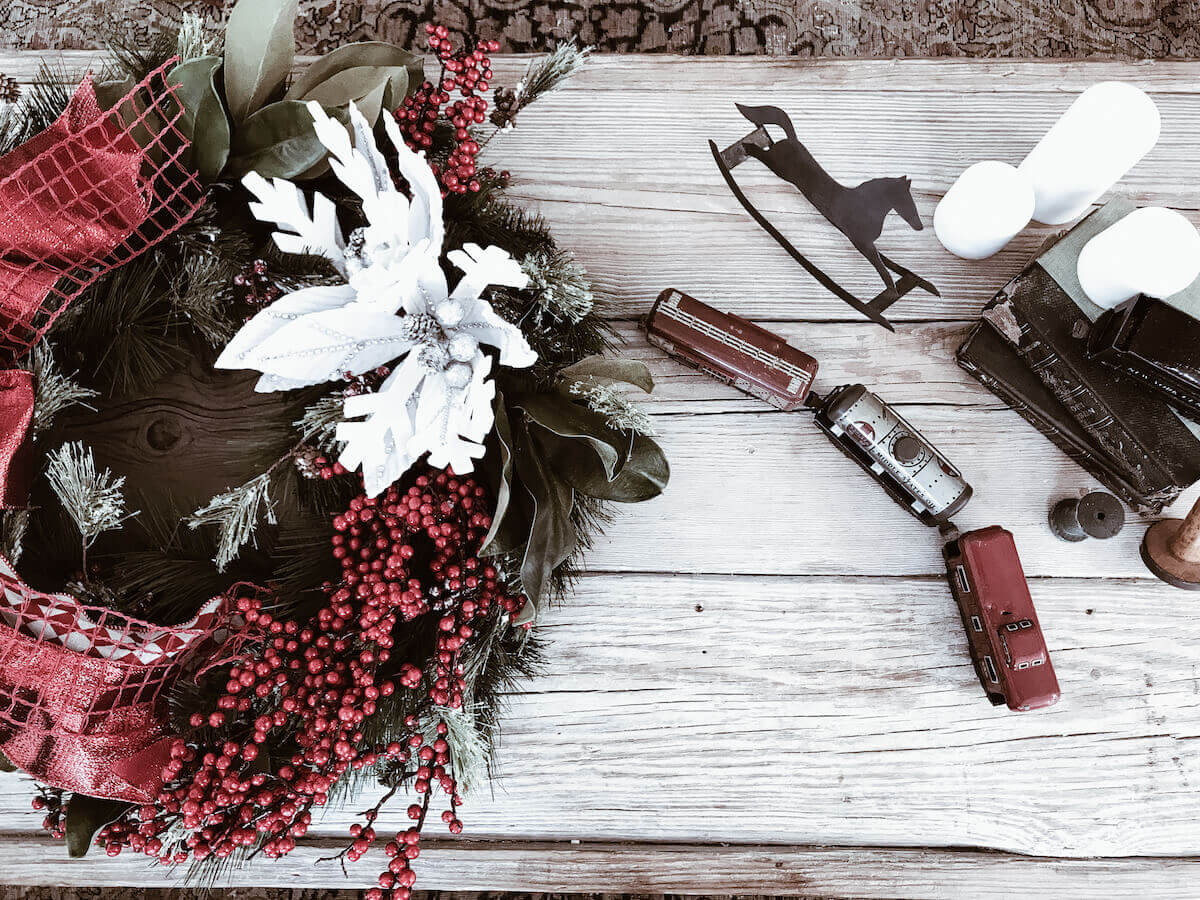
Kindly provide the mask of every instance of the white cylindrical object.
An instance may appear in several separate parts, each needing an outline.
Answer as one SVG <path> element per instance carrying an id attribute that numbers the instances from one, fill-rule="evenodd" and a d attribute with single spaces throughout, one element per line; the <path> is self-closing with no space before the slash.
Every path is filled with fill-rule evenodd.
<path id="1" fill-rule="evenodd" d="M 1091 301 L 1102 308 L 1112 308 L 1139 294 L 1162 299 L 1183 290 L 1200 275 L 1200 234 L 1190 221 L 1178 212 L 1166 208 L 1150 207 L 1134 211 L 1095 236 L 1084 246 L 1078 258 L 1077 271 L 1080 284 Z"/>
<path id="2" fill-rule="evenodd" d="M 987 258 L 1000 250 L 1030 222 L 1035 206 L 1034 190 L 1030 182 L 1019 170 L 1006 163 L 995 161 L 984 161 L 972 165 L 963 172 L 936 206 L 933 220 L 935 233 L 942 244 L 948 251 L 964 259 L 975 260 Z"/>
<path id="3" fill-rule="evenodd" d="M 1160 117 L 1154 102 L 1139 88 L 1123 82 L 1101 82 L 1085 90 L 1028 155 L 1019 168 L 1033 183 L 1036 201 L 1033 219 L 1044 224 L 1063 224 L 1079 217 L 1154 146 L 1160 132 Z"/>

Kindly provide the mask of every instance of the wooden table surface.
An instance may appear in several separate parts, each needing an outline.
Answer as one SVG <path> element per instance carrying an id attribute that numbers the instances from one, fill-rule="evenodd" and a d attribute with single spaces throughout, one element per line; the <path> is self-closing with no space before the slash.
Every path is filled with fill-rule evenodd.
<path id="1" fill-rule="evenodd" d="M 1068 546 L 1050 535 L 1045 516 L 1053 501 L 1097 484 L 953 363 L 953 352 L 970 320 L 1050 232 L 1033 226 L 990 261 L 963 262 L 892 217 L 879 246 L 940 286 L 941 299 L 914 292 L 890 310 L 898 332 L 890 335 L 818 288 L 749 219 L 723 185 L 705 142 L 730 143 L 748 130 L 733 101 L 783 106 L 811 151 L 845 182 L 907 173 L 924 220 L 960 170 L 981 158 L 1017 163 L 1080 90 L 1101 79 L 1127 79 L 1150 91 L 1162 111 L 1162 139 L 1120 186 L 1137 203 L 1176 207 L 1200 222 L 1200 63 L 872 62 L 600 57 L 567 88 L 524 113 L 519 128 L 490 146 L 490 161 L 513 172 L 516 195 L 539 208 L 604 289 L 631 355 L 648 361 L 659 385 L 647 404 L 672 463 L 672 485 L 660 500 L 622 510 L 571 601 L 547 615 L 540 629 L 551 642 L 548 672 L 510 700 L 494 792 L 468 797 L 462 840 L 437 839 L 421 857 L 419 886 L 464 889 L 789 893 L 836 897 L 1007 897 L 1197 896 L 1200 856 L 1200 611 L 1196 597 L 1151 579 L 1137 556 L 1143 525 L 1135 516 L 1115 540 Z M 635 321 L 668 285 L 765 324 L 821 360 L 818 389 L 861 380 L 892 401 L 962 467 L 977 493 L 958 521 L 965 528 L 997 523 L 1013 530 L 1063 689 L 1053 709 L 1019 715 L 987 704 L 970 664 L 959 618 L 942 577 L 937 535 L 902 512 L 799 414 L 786 415 L 666 359 L 643 341 Z M 67 860 L 63 847 L 39 835 L 27 778 L 0 776 L 0 883 L 171 884 L 173 876 L 136 858 Z M 874 293 L 875 276 L 803 200 L 751 163 L 736 175 L 798 245 L 852 289 Z M 353 812 L 332 810 L 291 858 L 235 871 L 234 884 L 347 885 L 338 865 L 316 861 L 342 842 Z M 0 70 L 27 81 L 37 66 L 34 53 L 0 57 Z M 369 856 L 351 868 L 357 884 L 370 883 L 379 861 Z M 500 84 L 516 79 L 524 60 L 499 60 Z M 403 805 L 384 815 L 385 827 L 403 816 Z"/>

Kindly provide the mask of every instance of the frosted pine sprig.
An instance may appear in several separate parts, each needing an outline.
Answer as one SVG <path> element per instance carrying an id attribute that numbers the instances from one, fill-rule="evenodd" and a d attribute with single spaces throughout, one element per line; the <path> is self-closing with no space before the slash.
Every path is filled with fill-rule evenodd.
<path id="1" fill-rule="evenodd" d="M 594 411 L 606 417 L 613 428 L 624 431 L 630 431 L 652 438 L 656 433 L 649 417 L 643 410 L 623 398 L 613 386 L 589 381 L 576 381 L 569 386 L 570 393 L 581 398 Z"/>
<path id="2" fill-rule="evenodd" d="M 65 444 L 49 453 L 46 473 L 49 483 L 81 533 L 84 551 L 84 565 L 86 570 L 86 551 L 101 533 L 120 527 L 125 518 L 124 476 L 115 476 L 106 467 L 101 473 L 97 470 L 92 450 L 78 441 Z"/>
<path id="3" fill-rule="evenodd" d="M 535 251 L 522 259 L 521 268 L 530 277 L 526 291 L 531 294 L 540 312 L 550 314 L 556 318 L 578 323 L 592 311 L 595 302 L 594 295 L 583 268 L 570 252 L 556 248 L 551 251 Z"/>
<path id="4" fill-rule="evenodd" d="M 265 518 L 269 524 L 275 524 L 274 505 L 269 495 L 272 471 L 268 470 L 245 484 L 215 496 L 203 507 L 197 510 L 186 520 L 189 527 L 194 530 L 207 525 L 218 525 L 218 544 L 215 562 L 219 571 L 223 571 L 239 554 L 243 546 L 256 541 L 256 532 L 260 517 Z"/>
<path id="5" fill-rule="evenodd" d="M 58 413 L 73 405 L 98 396 L 97 392 L 81 385 L 62 373 L 56 366 L 53 354 L 48 344 L 44 340 L 35 345 L 30 355 L 30 368 L 34 376 L 35 389 L 32 424 L 32 430 L 35 437 L 49 426 Z"/>

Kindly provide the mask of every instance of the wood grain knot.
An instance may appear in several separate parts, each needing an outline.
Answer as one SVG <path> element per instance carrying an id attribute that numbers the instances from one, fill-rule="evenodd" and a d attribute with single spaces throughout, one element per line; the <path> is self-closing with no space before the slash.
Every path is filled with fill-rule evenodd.
<path id="1" fill-rule="evenodd" d="M 161 454 L 165 454 L 179 448 L 185 437 L 185 429 L 179 417 L 172 415 L 160 415 L 149 422 L 146 426 L 144 436 L 145 443 L 153 451 Z"/>

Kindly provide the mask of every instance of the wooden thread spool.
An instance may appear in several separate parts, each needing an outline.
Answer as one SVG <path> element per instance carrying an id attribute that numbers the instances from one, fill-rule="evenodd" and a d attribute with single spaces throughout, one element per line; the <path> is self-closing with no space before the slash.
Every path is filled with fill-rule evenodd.
<path id="1" fill-rule="evenodd" d="M 1198 499 L 1184 519 L 1164 519 L 1152 525 L 1147 531 L 1142 541 L 1141 550 L 1142 559 L 1152 573 L 1165 582 L 1179 588 L 1195 590 L 1200 590 L 1200 499 Z"/>

